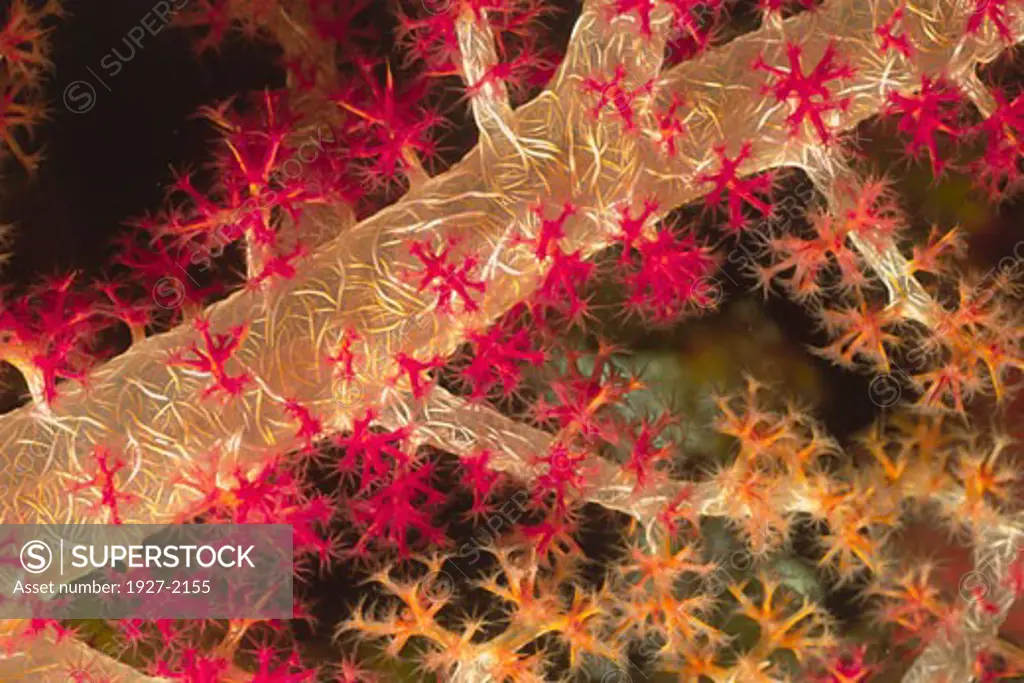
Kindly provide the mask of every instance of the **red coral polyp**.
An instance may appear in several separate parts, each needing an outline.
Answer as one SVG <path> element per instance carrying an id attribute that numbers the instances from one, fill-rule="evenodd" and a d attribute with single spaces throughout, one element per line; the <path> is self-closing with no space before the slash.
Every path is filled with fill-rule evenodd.
<path id="1" fill-rule="evenodd" d="M 845 111 L 850 103 L 851 97 L 837 97 L 830 82 L 848 80 L 855 75 L 854 68 L 841 62 L 836 44 L 830 41 L 819 60 L 808 72 L 804 71 L 802 45 L 789 41 L 785 46 L 785 55 L 788 62 L 788 67 L 777 66 L 767 62 L 763 53 L 755 61 L 753 69 L 767 72 L 771 76 L 764 88 L 764 93 L 773 95 L 779 103 L 792 103 L 792 108 L 786 120 L 793 135 L 797 135 L 805 122 L 809 122 L 823 143 L 831 141 L 833 136 L 826 116 L 832 113 Z"/>
<path id="2" fill-rule="evenodd" d="M 203 390 L 203 396 L 207 397 L 220 394 L 223 399 L 238 396 L 251 381 L 251 376 L 246 372 L 231 375 L 226 366 L 240 347 L 248 328 L 245 324 L 232 327 L 227 333 L 212 333 L 210 322 L 205 319 L 198 319 L 193 325 L 201 337 L 201 343 L 192 343 L 187 350 L 173 351 L 167 362 L 169 366 L 186 368 L 209 376 L 211 381 Z"/>
<path id="3" fill-rule="evenodd" d="M 436 303 L 437 309 L 445 313 L 452 314 L 456 312 L 456 302 L 460 303 L 460 308 L 466 312 L 475 312 L 478 308 L 476 297 L 486 292 L 485 282 L 475 278 L 479 263 L 474 255 L 458 257 L 453 252 L 458 241 L 449 238 L 444 246 L 439 249 L 432 248 L 429 241 L 415 242 L 409 248 L 410 253 L 421 263 L 423 269 L 411 275 L 419 279 L 417 291 L 422 292 L 429 289 L 437 295 Z"/>

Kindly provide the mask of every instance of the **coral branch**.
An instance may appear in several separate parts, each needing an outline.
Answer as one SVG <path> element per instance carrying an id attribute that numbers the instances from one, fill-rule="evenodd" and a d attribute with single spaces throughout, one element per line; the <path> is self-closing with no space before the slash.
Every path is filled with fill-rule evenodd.
<path id="1" fill-rule="evenodd" d="M 381 409 L 405 409 L 408 397 L 386 392 L 389 379 L 399 374 L 395 357 L 400 351 L 424 358 L 449 357 L 470 331 L 482 328 L 536 289 L 546 269 L 528 246 L 509 244 L 531 207 L 548 197 L 570 197 L 579 210 L 563 225 L 562 249 L 588 256 L 611 242 L 617 206 L 633 195 L 652 196 L 665 208 L 696 199 L 706 190 L 692 181 L 713 159 L 713 149 L 727 142 L 754 141 L 738 173 L 749 174 L 784 165 L 798 166 L 820 175 L 822 144 L 812 126 L 791 136 L 788 107 L 770 107 L 758 96 L 766 74 L 748 68 L 758 55 L 771 67 L 785 67 L 785 36 L 800 36 L 805 64 L 817 64 L 832 43 L 852 72 L 834 95 L 848 106 L 821 114 L 835 134 L 882 110 L 892 89 L 912 91 L 925 75 L 944 69 L 954 81 L 1003 49 L 1001 37 L 985 30 L 964 40 L 967 18 L 957 2 L 933 2 L 934 12 L 907 12 L 901 27 L 925 57 L 911 66 L 899 55 L 880 56 L 873 29 L 896 9 L 895 1 L 832 0 L 817 11 L 767 26 L 662 74 L 649 107 L 637 97 L 637 125 L 647 125 L 648 109 L 664 111 L 683 93 L 690 111 L 674 157 L 641 136 L 626 136 L 617 117 L 589 118 L 580 84 L 591 75 L 612 73 L 624 64 L 623 87 L 630 92 L 658 77 L 665 36 L 643 37 L 625 16 L 608 23 L 601 2 L 588 2 L 574 30 L 565 62 L 549 90 L 514 113 L 517 145 L 498 137 L 475 149 L 449 171 L 414 188 L 403 199 L 317 249 L 271 302 L 246 290 L 210 307 L 203 316 L 214 330 L 248 329 L 230 356 L 258 380 L 222 407 L 196 400 L 208 386 L 210 377 L 166 365 L 168 353 L 203 342 L 188 326 L 144 340 L 91 374 L 89 391 L 70 382 L 51 417 L 24 408 L 0 416 L 0 441 L 9 464 L 0 479 L 13 493 L 4 499 L 3 521 L 21 523 L 85 519 L 86 507 L 72 507 L 55 474 L 68 470 L 68 462 L 119 434 L 135 443 L 141 462 L 118 512 L 124 522 L 168 522 L 194 503 L 195 492 L 174 483 L 182 465 L 219 449 L 230 469 L 254 470 L 265 459 L 268 450 L 303 446 L 283 403 L 267 399 L 267 390 L 303 404 L 330 432 L 349 428 L 358 408 L 334 397 L 330 345 L 348 329 L 359 332 L 367 352 L 357 376 L 365 405 L 384 404 Z M 407 251 L 410 240 L 440 243 L 458 234 L 488 267 L 487 291 L 454 323 L 431 309 L 433 294 L 415 293 L 397 275 L 421 267 Z M 629 497 L 635 486 L 618 473 L 609 475 L 609 490 Z"/>
<path id="2" fill-rule="evenodd" d="M 1024 520 L 1018 514 L 1013 523 L 998 525 L 984 531 L 975 548 L 972 575 L 980 591 L 969 599 L 965 616 L 951 632 L 941 634 L 932 641 L 903 677 L 902 683 L 965 682 L 974 680 L 973 665 L 984 647 L 994 638 L 1018 596 L 1009 584 L 1010 570 L 1024 549 Z"/>
<path id="3" fill-rule="evenodd" d="M 66 637 L 54 642 L 49 638 L 36 637 L 27 640 L 24 649 L 11 655 L 0 658 L 0 678 L 9 681 L 30 681 L 34 683 L 71 683 L 95 681 L 116 681 L 120 683 L 170 683 L 172 679 L 143 675 L 128 665 L 98 651 L 78 640 Z M 20 622 L 7 621 L 4 628 Z"/>

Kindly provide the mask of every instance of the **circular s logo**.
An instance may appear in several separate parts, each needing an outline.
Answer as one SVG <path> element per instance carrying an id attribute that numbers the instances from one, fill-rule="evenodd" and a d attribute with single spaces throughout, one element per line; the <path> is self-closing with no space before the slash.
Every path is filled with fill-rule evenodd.
<path id="1" fill-rule="evenodd" d="M 20 560 L 23 567 L 26 571 L 32 574 L 39 574 L 44 572 L 51 566 L 53 558 L 51 548 L 43 541 L 34 540 L 27 543 L 22 547 L 20 555 Z"/>
<path id="2" fill-rule="evenodd" d="M 68 85 L 65 89 L 63 95 L 63 100 L 66 108 L 73 113 L 78 114 L 83 114 L 88 112 L 95 106 L 96 100 L 96 90 L 89 82 L 81 80 L 76 80 Z"/>
<path id="3" fill-rule="evenodd" d="M 423 6 L 429 14 L 436 15 L 444 14 L 450 11 L 454 4 L 454 0 L 423 0 Z"/>
<path id="4" fill-rule="evenodd" d="M 443 571 L 434 571 L 424 578 L 422 592 L 425 598 L 434 603 L 445 603 L 451 599 L 454 593 L 455 588 L 454 581 L 448 573 Z"/>
<path id="5" fill-rule="evenodd" d="M 332 392 L 334 399 L 342 405 L 349 406 L 359 404 L 364 399 L 364 389 L 362 383 L 357 379 L 348 380 L 344 378 L 336 378 L 332 383 Z"/>
<path id="6" fill-rule="evenodd" d="M 897 380 L 891 375 L 878 375 L 873 378 L 869 386 L 869 395 L 873 403 L 880 408 L 889 408 L 895 405 L 899 400 L 901 396 L 901 389 Z"/>
<path id="7" fill-rule="evenodd" d="M 178 279 L 174 277 L 166 276 L 158 281 L 154 286 L 152 291 L 153 299 L 158 306 L 166 310 L 171 310 L 180 306 L 183 302 L 186 296 L 186 290 L 184 284 Z"/>
<path id="8" fill-rule="evenodd" d="M 990 586 L 987 578 L 983 572 L 976 570 L 970 570 L 961 579 L 958 586 L 960 596 L 966 601 L 983 601 L 990 591 Z"/>

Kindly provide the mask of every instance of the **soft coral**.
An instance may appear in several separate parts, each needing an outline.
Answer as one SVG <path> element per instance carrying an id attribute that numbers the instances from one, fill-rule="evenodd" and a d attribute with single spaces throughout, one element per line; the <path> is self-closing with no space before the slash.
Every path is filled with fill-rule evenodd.
<path id="1" fill-rule="evenodd" d="M 179 174 L 172 188 L 186 199 L 171 211 L 156 232 L 193 245 L 193 249 L 219 250 L 240 239 L 245 238 L 250 260 L 249 269 L 257 279 L 277 275 L 288 276 L 289 260 L 280 255 L 273 260 L 274 247 L 279 247 L 276 215 L 286 214 L 294 221 L 298 220 L 307 204 L 340 199 L 347 202 L 356 198 L 345 166 L 332 159 L 335 155 L 325 154 L 327 142 L 336 142 L 336 131 L 322 126 L 309 138 L 302 140 L 295 135 L 299 122 L 280 92 L 265 91 L 248 114 L 232 111 L 231 101 L 201 109 L 200 113 L 215 124 L 221 133 L 221 142 L 215 162 L 216 180 L 210 193 L 202 192 L 189 173 Z"/>
<path id="2" fill-rule="evenodd" d="M 715 148 L 714 153 L 718 157 L 719 167 L 715 173 L 703 172 L 696 177 L 697 183 L 709 183 L 714 186 L 708 191 L 705 202 L 708 207 L 715 207 L 724 202 L 727 208 L 729 228 L 736 232 L 742 231 L 748 224 L 744 214 L 744 204 L 750 205 L 767 217 L 773 210 L 771 203 L 760 196 L 770 193 L 775 185 L 770 175 L 762 174 L 749 178 L 741 178 L 740 169 L 753 153 L 753 144 L 748 141 L 743 144 L 735 157 L 729 157 L 724 146 Z"/>
<path id="3" fill-rule="evenodd" d="M 438 150 L 434 137 L 434 130 L 445 125 L 445 119 L 437 109 L 426 104 L 429 92 L 427 81 L 422 77 L 413 78 L 400 88 L 396 83 L 390 64 L 385 64 L 383 85 L 376 72 L 375 63 L 366 59 L 359 59 L 357 63 L 359 75 L 332 96 L 332 102 L 355 118 L 349 129 L 351 136 L 350 154 L 363 165 L 363 175 L 370 184 L 386 187 L 401 183 L 410 177 L 417 177 L 422 174 L 422 160 L 431 161 L 436 159 Z"/>
<path id="4" fill-rule="evenodd" d="M 475 332 L 470 334 L 469 340 L 473 348 L 472 358 L 460 372 L 470 385 L 470 399 L 479 400 L 489 397 L 493 390 L 500 385 L 502 396 L 508 398 L 514 394 L 520 384 L 523 362 L 538 366 L 544 362 L 546 354 L 543 350 L 534 348 L 529 333 L 525 328 L 510 332 L 502 326 L 495 326 L 487 332 Z"/>
<path id="5" fill-rule="evenodd" d="M 550 4 L 537 0 L 435 0 L 417 4 L 427 9 L 423 17 L 407 11 L 400 4 L 397 12 L 399 25 L 398 36 L 409 55 L 409 62 L 422 61 L 430 75 L 442 76 L 460 73 L 462 60 L 457 27 L 459 21 L 471 21 L 478 25 L 485 24 L 494 35 L 498 56 L 506 63 L 517 61 L 514 56 L 525 53 L 540 56 L 534 49 L 539 27 L 538 20 L 554 12 Z M 538 61 L 530 66 L 545 68 Z"/>
<path id="6" fill-rule="evenodd" d="M 434 514 L 448 498 L 434 487 L 435 466 L 427 460 L 409 459 L 403 462 L 395 462 L 390 472 L 366 487 L 363 494 L 349 501 L 349 511 L 353 521 L 361 530 L 361 536 L 352 551 L 357 555 L 365 553 L 374 543 L 381 543 L 398 551 L 401 556 L 409 557 L 411 550 L 410 544 L 415 541 L 435 547 L 447 544 L 445 534 L 433 522 Z"/>
<path id="7" fill-rule="evenodd" d="M 47 54 L 49 50 L 48 39 L 49 29 L 45 26 L 46 18 L 63 15 L 63 11 L 55 0 L 48 0 L 44 3 L 31 3 L 26 0 L 14 0 L 8 7 L 6 21 L 0 28 L 0 62 L 17 76 L 25 78 L 27 83 L 35 85 L 38 77 L 50 64 Z"/>
<path id="8" fill-rule="evenodd" d="M 95 472 L 89 478 L 75 483 L 71 488 L 73 495 L 88 489 L 98 489 L 99 495 L 92 508 L 93 513 L 105 507 L 109 512 L 110 524 L 123 524 L 123 504 L 135 502 L 139 498 L 135 495 L 122 490 L 119 475 L 130 464 L 123 457 L 102 446 L 93 447 L 91 455 Z"/>
<path id="9" fill-rule="evenodd" d="M 956 138 L 962 131 L 958 123 L 961 113 L 961 97 L 945 80 L 923 75 L 919 92 L 908 94 L 894 92 L 890 94 L 889 113 L 900 116 L 898 132 L 911 134 L 911 138 L 907 145 L 907 150 L 913 157 L 918 157 L 922 151 L 927 151 L 934 176 L 939 176 L 947 164 L 940 154 L 938 134 Z"/>
<path id="10" fill-rule="evenodd" d="M 42 77 L 50 65 L 47 22 L 50 17 L 61 16 L 63 12 L 56 0 L 48 0 L 44 3 L 31 3 L 26 0 L 15 0 L 7 6 L 6 17 L 0 25 L 0 140 L 27 170 L 34 170 L 40 158 L 39 152 L 29 153 L 18 139 L 29 132 L 45 118 L 46 109 L 39 101 Z"/>
<path id="11" fill-rule="evenodd" d="M 824 115 L 837 111 L 845 111 L 851 102 L 849 97 L 836 98 L 829 85 L 831 81 L 848 79 L 854 75 L 853 68 L 839 60 L 838 48 L 834 42 L 829 43 L 819 60 L 808 73 L 804 71 L 802 46 L 798 43 L 788 42 L 785 46 L 785 54 L 789 63 L 787 68 L 776 66 L 766 61 L 763 54 L 754 61 L 754 69 L 768 72 L 774 79 L 764 87 L 764 93 L 774 95 L 779 102 L 795 101 L 787 120 L 791 130 L 795 135 L 806 120 L 811 123 L 821 142 L 828 142 L 833 138 Z"/>
<path id="12" fill-rule="evenodd" d="M 591 262 L 587 261 L 579 250 L 568 254 L 560 250 L 555 250 L 551 256 L 551 266 L 534 295 L 531 307 L 539 323 L 546 327 L 551 326 L 557 317 L 564 318 L 568 325 L 581 325 L 591 319 L 591 308 L 589 300 L 583 293 L 584 288 L 591 280 L 595 272 L 595 265 Z"/>
<path id="13" fill-rule="evenodd" d="M 1024 146 L 1024 95 L 1019 95 L 1010 101 L 1002 91 L 996 90 L 993 94 L 996 106 L 992 114 L 980 123 L 974 131 L 984 139 L 985 149 L 982 159 L 976 165 L 978 181 L 994 200 L 1017 188 L 1021 177 L 1020 161 Z"/>
<path id="14" fill-rule="evenodd" d="M 613 111 L 622 122 L 626 131 L 634 131 L 637 126 L 637 100 L 642 96 L 652 94 L 654 86 L 653 80 L 631 87 L 627 84 L 628 72 L 624 64 L 618 64 L 610 75 L 591 75 L 582 80 L 582 89 L 586 94 L 591 95 L 594 103 L 591 109 L 591 116 L 597 120 L 605 109 Z"/>
<path id="15" fill-rule="evenodd" d="M 1008 15 L 1010 5 L 1020 5 L 1019 0 L 974 0 L 974 6 L 968 19 L 967 26 L 968 33 L 976 33 L 986 21 L 991 22 L 1002 39 L 1008 44 L 1014 42 L 1014 37 L 1010 27 L 1011 19 Z"/>
<path id="16" fill-rule="evenodd" d="M 439 311 L 450 314 L 455 312 L 453 307 L 457 298 L 461 303 L 461 308 L 466 312 L 474 312 L 479 308 L 473 292 L 478 295 L 486 292 L 486 285 L 474 275 L 478 265 L 477 257 L 470 255 L 460 257 L 453 253 L 458 241 L 449 238 L 440 249 L 432 248 L 428 241 L 415 242 L 408 247 L 410 252 L 420 263 L 422 269 L 416 273 L 419 279 L 418 291 L 422 292 L 429 288 L 437 294 L 436 306 Z"/>
<path id="17" fill-rule="evenodd" d="M 211 323 L 208 319 L 200 318 L 195 321 L 194 326 L 201 336 L 202 346 L 194 342 L 187 350 L 173 351 L 168 360 L 168 365 L 174 367 L 184 367 L 209 375 L 212 381 L 204 390 L 203 395 L 208 396 L 221 393 L 228 397 L 237 396 L 252 379 L 247 372 L 231 375 L 225 366 L 241 345 L 247 331 L 247 326 L 243 324 L 231 328 L 228 332 L 215 334 L 211 332 Z"/>
<path id="18" fill-rule="evenodd" d="M 637 248 L 638 263 L 624 277 L 628 292 L 627 305 L 638 312 L 645 321 L 656 324 L 674 323 L 689 309 L 710 307 L 717 303 L 717 291 L 708 277 L 715 263 L 708 249 L 701 246 L 692 234 L 677 234 L 669 229 L 662 229 L 654 238 L 641 241 Z"/>
<path id="19" fill-rule="evenodd" d="M 10 303 L 0 313 L 0 337 L 3 359 L 15 366 L 25 376 L 34 399 L 39 405 L 51 405 L 57 397 L 57 379 L 85 380 L 88 368 L 95 356 L 90 344 L 100 328 L 96 312 L 96 302 L 93 296 L 75 288 L 75 275 L 71 274 L 46 281 Z"/>
<path id="20" fill-rule="evenodd" d="M 199 271 L 208 270 L 212 267 L 212 253 L 195 245 L 186 246 L 169 237 L 157 235 L 156 221 L 152 219 L 140 219 L 135 224 L 144 231 L 154 236 L 142 245 L 136 236 L 127 234 L 117 238 L 118 251 L 114 263 L 131 271 L 131 281 L 137 283 L 148 291 L 157 307 L 171 313 L 171 323 L 175 323 L 221 292 L 223 288 L 218 284 L 202 285 L 189 269 L 197 265 Z"/>

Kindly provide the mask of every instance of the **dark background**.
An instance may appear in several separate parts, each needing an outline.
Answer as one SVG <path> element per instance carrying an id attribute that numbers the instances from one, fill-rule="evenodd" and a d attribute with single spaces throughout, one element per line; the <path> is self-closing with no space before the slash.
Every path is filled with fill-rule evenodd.
<path id="1" fill-rule="evenodd" d="M 44 159 L 34 176 L 28 178 L 13 159 L 5 159 L 0 193 L 0 222 L 16 224 L 14 257 L 3 275 L 4 281 L 26 285 L 47 274 L 78 268 L 92 274 L 109 260 L 109 240 L 129 220 L 160 209 L 164 205 L 165 187 L 172 178 L 171 169 L 193 168 L 206 163 L 216 134 L 208 122 L 194 117 L 199 106 L 217 103 L 239 92 L 283 86 L 283 73 L 275 65 L 275 51 L 269 46 L 230 38 L 219 53 L 197 56 L 191 48 L 189 30 L 166 27 L 155 36 L 146 35 L 130 61 L 112 78 L 99 62 L 115 47 L 123 57 L 131 55 L 122 40 L 154 3 L 135 0 L 64 1 L 68 16 L 53 22 L 51 55 L 54 66 L 44 98 L 50 108 L 49 121 L 37 129 L 34 144 L 44 146 Z M 65 88 L 82 79 L 96 88 L 95 106 L 83 113 L 73 113 L 63 103 Z M 99 75 L 110 89 L 101 86 L 88 69 Z"/>

